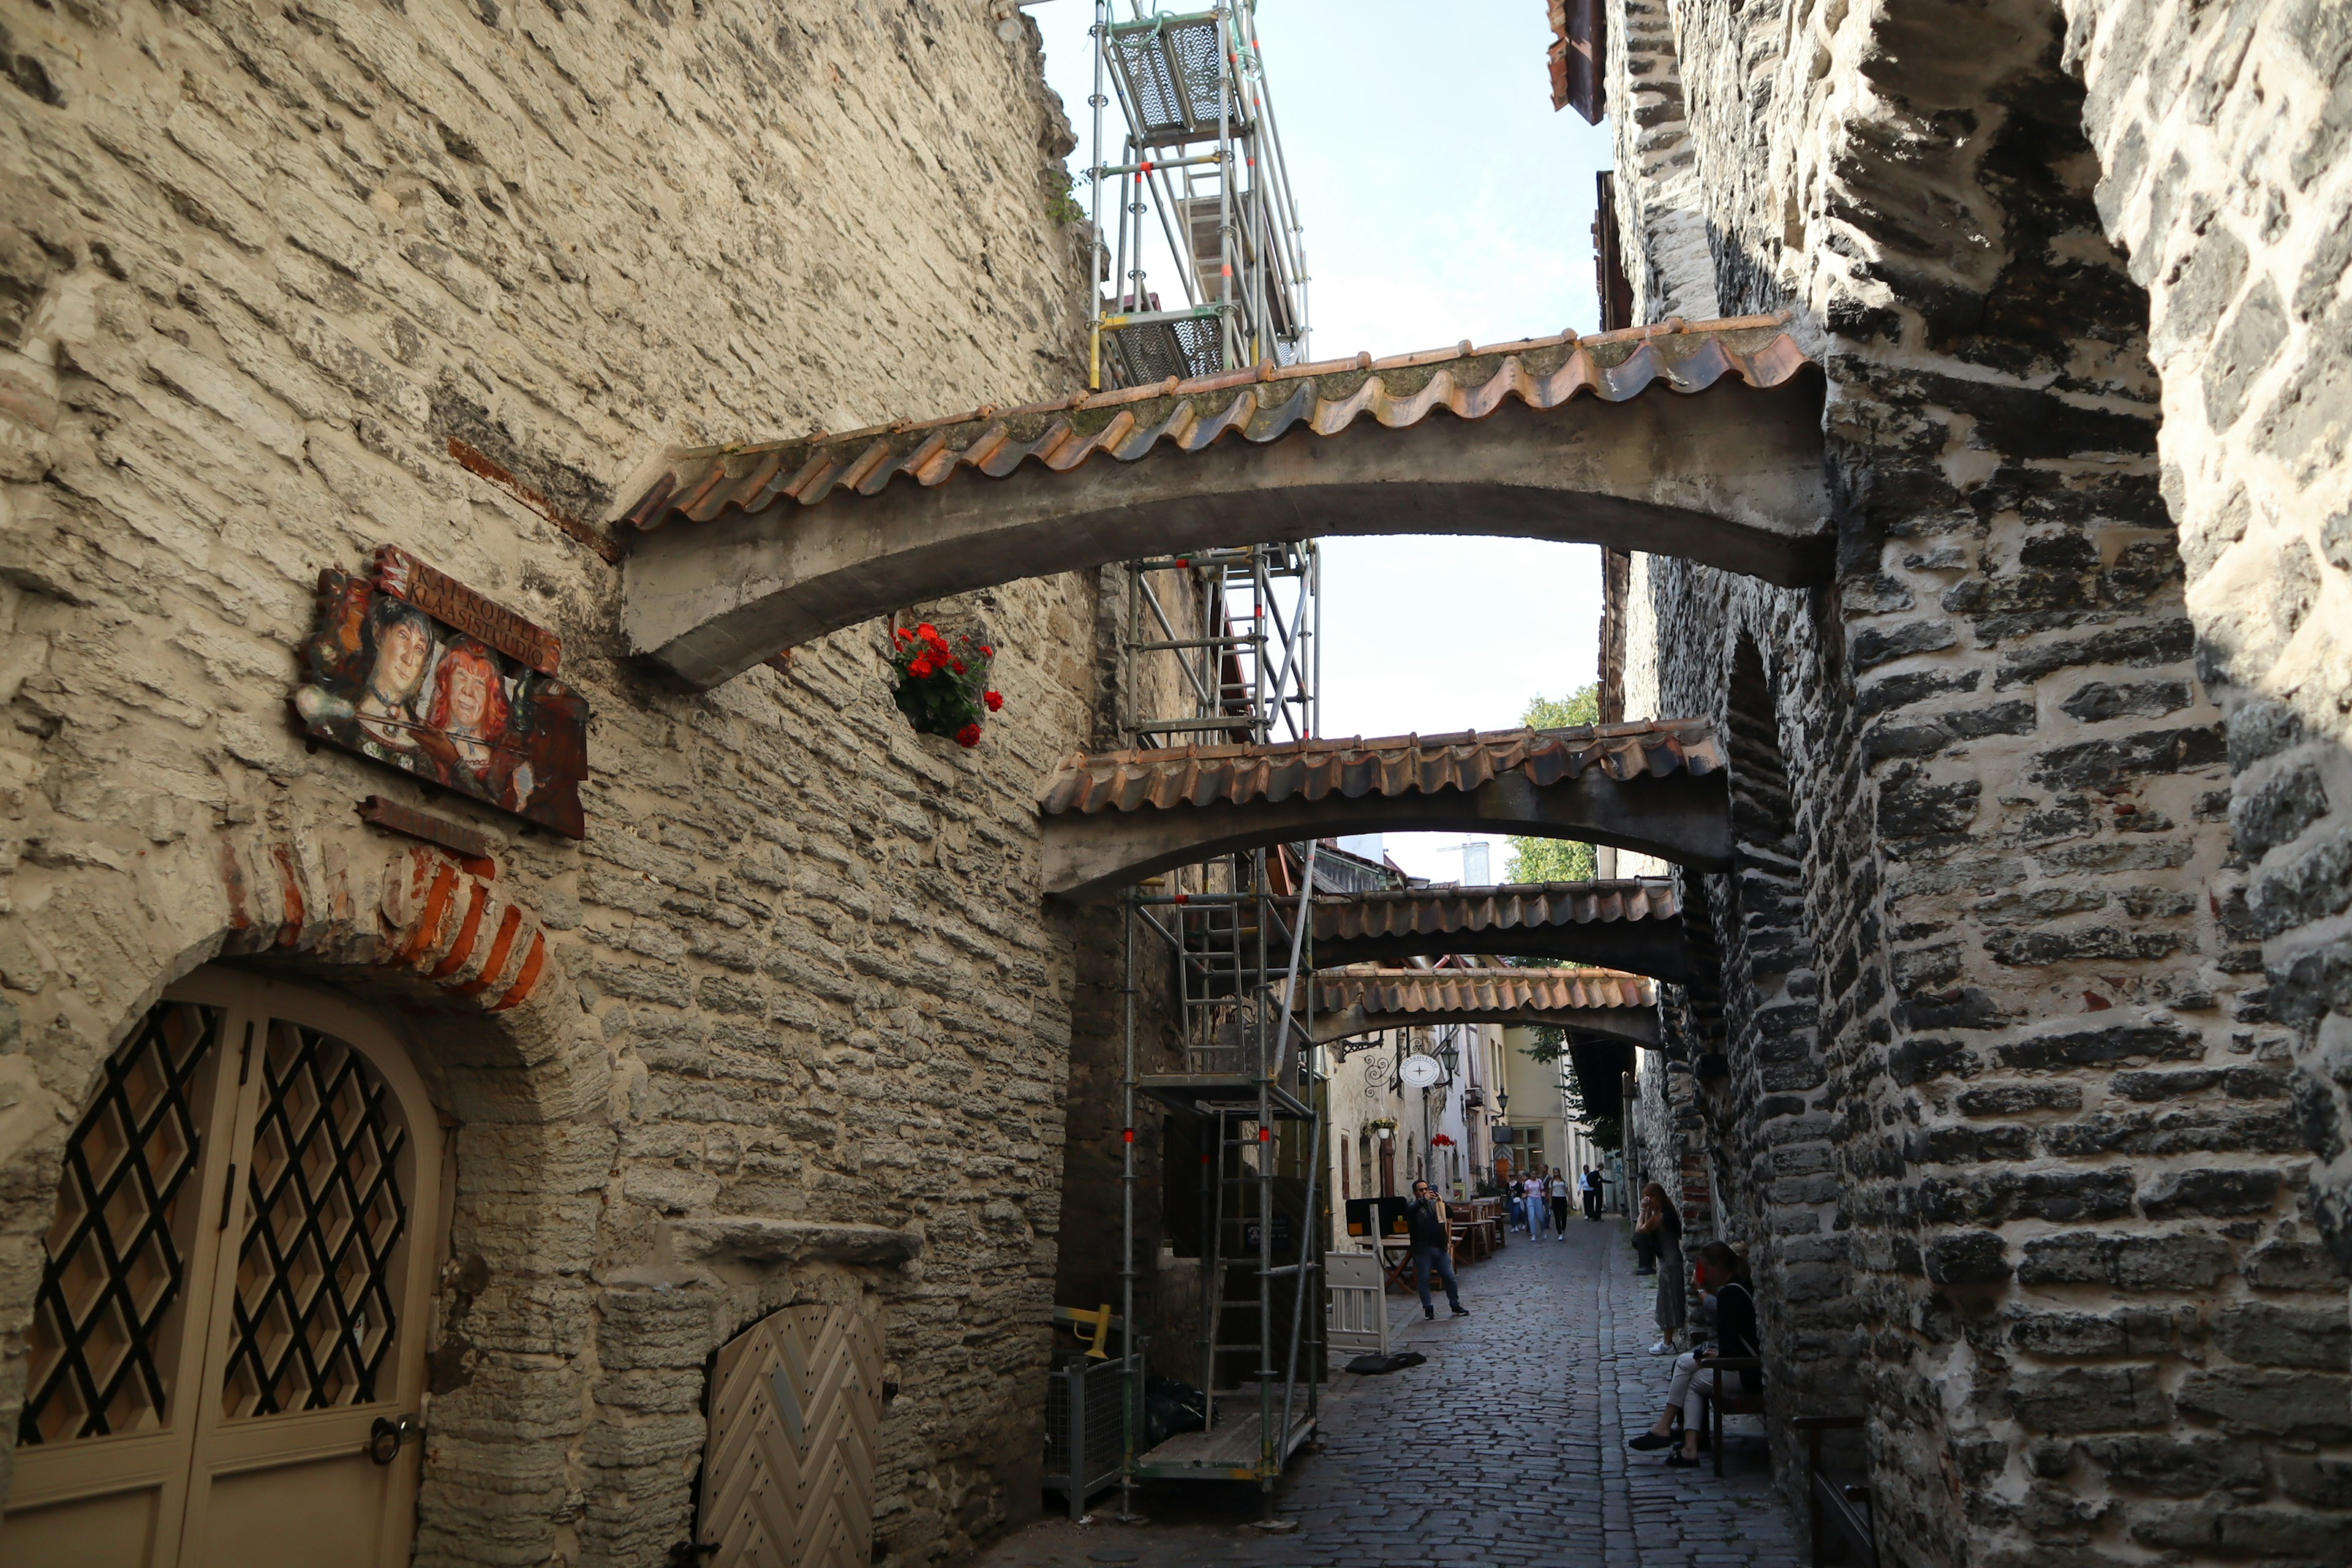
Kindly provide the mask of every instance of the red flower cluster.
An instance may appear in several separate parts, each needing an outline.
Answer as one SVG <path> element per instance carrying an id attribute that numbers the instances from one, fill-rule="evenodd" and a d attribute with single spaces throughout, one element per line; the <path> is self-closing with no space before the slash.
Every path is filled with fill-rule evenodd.
<path id="1" fill-rule="evenodd" d="M 995 649 L 969 632 L 952 639 L 929 622 L 911 628 L 894 628 L 890 661 L 900 677 L 893 700 L 919 732 L 946 736 L 969 748 L 980 744 L 985 714 L 1002 710 L 1003 695 L 988 688 L 987 679 Z"/>
<path id="2" fill-rule="evenodd" d="M 955 661 L 946 637 L 931 623 L 924 623 L 913 631 L 899 627 L 894 634 L 901 653 L 912 655 L 905 668 L 906 673 L 918 679 L 927 679 L 951 663 L 960 674 L 963 666 Z"/>
<path id="3" fill-rule="evenodd" d="M 1449 1134 L 1438 1133 L 1433 1136 L 1431 1141 L 1433 1146 L 1454 1146 L 1456 1142 Z"/>

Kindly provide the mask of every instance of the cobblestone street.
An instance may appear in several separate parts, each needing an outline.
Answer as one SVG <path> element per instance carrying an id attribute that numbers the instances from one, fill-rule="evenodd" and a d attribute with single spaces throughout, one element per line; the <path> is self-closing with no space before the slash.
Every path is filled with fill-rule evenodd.
<path id="1" fill-rule="evenodd" d="M 1636 1277 L 1620 1223 L 1571 1222 L 1566 1243 L 1514 1241 L 1500 1256 L 1461 1272 L 1466 1319 L 1423 1321 L 1415 1303 L 1391 1297 L 1397 1348 L 1423 1351 L 1428 1363 L 1381 1379 L 1333 1374 L 1319 1448 L 1295 1464 L 1276 1492 L 1276 1517 L 1297 1523 L 1295 1534 L 1261 1533 L 1253 1488 L 1152 1487 L 1140 1493 L 1141 1527 L 1115 1524 L 1116 1491 L 1097 1497 L 1092 1524 L 1051 1517 L 1008 1538 L 981 1560 L 989 1568 L 1077 1568 L 1089 1564 L 1263 1564 L 1269 1568 L 1342 1568 L 1414 1563 L 1538 1565 L 1792 1565 L 1802 1560 L 1797 1531 L 1768 1480 L 1760 1442 L 1733 1440 L 1720 1482 L 1705 1463 L 1696 1470 L 1666 1469 L 1658 1456 L 1629 1454 L 1623 1440 L 1660 1409 L 1670 1363 L 1644 1353 L 1654 1337 L 1649 1278 Z"/>

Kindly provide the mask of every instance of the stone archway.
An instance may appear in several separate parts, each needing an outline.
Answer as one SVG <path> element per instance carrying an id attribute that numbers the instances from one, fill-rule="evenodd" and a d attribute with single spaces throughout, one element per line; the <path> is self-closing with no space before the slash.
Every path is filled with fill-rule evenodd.
<path id="1" fill-rule="evenodd" d="M 783 648 L 913 604 L 1022 578 L 1250 541 L 1300 540 L 1327 534 L 1459 533 L 1585 542 L 1675 553 L 1786 585 L 1822 581 L 1830 567 L 1819 373 L 1784 331 L 1786 317 L 1760 316 L 1405 355 L 1257 370 L 857 432 L 664 454 L 628 487 L 625 629 L 633 647 L 690 685 L 709 688 Z"/>
<path id="2" fill-rule="evenodd" d="M 1041 789 L 1043 892 L 1078 902 L 1098 899 L 1155 872 L 1234 850 L 1371 831 L 1465 830 L 1589 839 L 1712 869 L 1730 864 L 1720 752 L 1711 725 L 1703 721 L 1665 720 L 1576 730 L 1416 735 L 1078 754 L 1069 758 Z"/>
<path id="3" fill-rule="evenodd" d="M 581 1354 L 596 1289 L 588 1275 L 602 1190 L 612 1168 L 616 1138 L 604 1116 L 611 1067 L 550 946 L 542 922 L 489 872 L 422 846 L 393 852 L 379 840 L 360 865 L 342 844 L 297 834 L 217 840 L 210 877 L 192 850 L 171 871 L 190 883 L 146 936 L 161 957 L 143 973 L 114 973 L 106 991 L 58 999 L 46 1023 L 58 1078 L 74 1089 L 17 1110 L 49 1113 L 58 1131 L 16 1141 L 4 1167 L 12 1201 L 0 1215 L 0 1229 L 32 1241 L 49 1224 L 63 1139 L 109 1055 L 168 985 L 208 963 L 316 979 L 398 1016 L 456 1146 L 448 1260 L 437 1290 L 416 1541 L 419 1558 L 447 1562 L 538 1561 L 554 1555 L 580 1419 L 525 1418 L 523 1409 L 583 1409 L 592 1376 Z M 40 1269 L 7 1270 L 0 1322 L 26 1324 Z M 0 1456 L 14 1458 L 16 1405 L 0 1411 Z M 6 1348 L 12 1385 L 25 1351 L 15 1334 Z M 106 1009 L 106 1025 L 90 1028 L 93 1000 Z"/>

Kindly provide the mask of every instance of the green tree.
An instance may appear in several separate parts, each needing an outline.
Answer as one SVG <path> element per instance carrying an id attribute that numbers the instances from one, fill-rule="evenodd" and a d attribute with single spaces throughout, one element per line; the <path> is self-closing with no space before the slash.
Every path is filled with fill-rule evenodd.
<path id="1" fill-rule="evenodd" d="M 1593 845 L 1557 838 L 1513 837 L 1506 875 L 1512 883 L 1588 880 L 1597 874 Z M 1538 695 L 1530 700 L 1523 715 L 1523 722 L 1530 728 L 1553 729 L 1589 726 L 1599 722 L 1599 689 L 1595 683 L 1558 700 Z"/>

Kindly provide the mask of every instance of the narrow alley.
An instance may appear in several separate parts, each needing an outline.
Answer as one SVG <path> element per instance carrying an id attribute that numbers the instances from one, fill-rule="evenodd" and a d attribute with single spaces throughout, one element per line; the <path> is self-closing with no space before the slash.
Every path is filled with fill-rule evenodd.
<path id="1" fill-rule="evenodd" d="M 1074 1568 L 1103 1563 L 1157 1568 L 1211 1563 L 1264 1564 L 1268 1568 L 1365 1568 L 1410 1563 L 1536 1565 L 1783 1565 L 1804 1560 L 1798 1530 L 1766 1472 L 1761 1442 L 1732 1439 L 1721 1481 L 1706 1463 L 1690 1470 L 1666 1468 L 1657 1455 L 1628 1453 L 1623 1439 L 1659 1409 L 1671 1363 L 1645 1352 L 1655 1338 L 1652 1278 L 1638 1275 L 1621 1224 L 1570 1221 L 1565 1244 L 1518 1238 L 1490 1260 L 1461 1270 L 1465 1319 L 1425 1321 L 1411 1299 L 1390 1296 L 1395 1347 L 1423 1352 L 1428 1363 L 1381 1378 L 1333 1373 L 1319 1446 L 1285 1476 L 1276 1493 L 1276 1519 L 1297 1522 L 1293 1533 L 1261 1532 L 1255 1488 L 1147 1487 L 1138 1494 L 1142 1526 L 1116 1524 L 1117 1494 L 1097 1497 L 1090 1524 L 1053 1516 L 1015 1534 L 982 1559 L 982 1568 Z"/>

